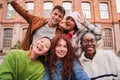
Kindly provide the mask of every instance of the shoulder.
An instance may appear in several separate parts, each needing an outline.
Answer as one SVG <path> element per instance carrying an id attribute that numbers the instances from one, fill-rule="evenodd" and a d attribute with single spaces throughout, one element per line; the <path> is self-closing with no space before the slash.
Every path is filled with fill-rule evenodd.
<path id="1" fill-rule="evenodd" d="M 21 50 L 13 49 L 8 52 L 7 56 L 19 57 L 27 54 L 27 51 Z"/>
<path id="2" fill-rule="evenodd" d="M 112 58 L 117 58 L 116 52 L 115 54 L 113 51 L 109 50 L 97 50 L 97 54 L 98 54 L 105 57 L 105 58 L 114 59 Z"/>
<path id="3" fill-rule="evenodd" d="M 104 55 L 115 55 L 115 53 L 113 51 L 109 50 L 102 50 L 98 49 L 97 52 L 98 53 L 102 53 Z"/>

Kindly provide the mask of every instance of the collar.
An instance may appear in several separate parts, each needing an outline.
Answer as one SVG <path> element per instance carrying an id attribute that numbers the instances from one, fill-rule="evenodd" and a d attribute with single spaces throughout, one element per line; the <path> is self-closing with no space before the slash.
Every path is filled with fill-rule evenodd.
<path id="1" fill-rule="evenodd" d="M 54 65 L 58 68 L 62 66 L 62 62 L 58 62 Z"/>

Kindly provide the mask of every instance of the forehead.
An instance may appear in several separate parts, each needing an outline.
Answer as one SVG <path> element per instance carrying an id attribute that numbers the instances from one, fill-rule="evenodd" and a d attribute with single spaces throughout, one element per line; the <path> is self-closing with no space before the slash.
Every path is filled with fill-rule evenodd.
<path id="1" fill-rule="evenodd" d="M 86 33 L 83 37 L 83 39 L 95 39 L 95 36 L 91 33 Z"/>
<path id="2" fill-rule="evenodd" d="M 47 43 L 51 43 L 50 39 L 46 38 L 42 38 L 37 41 L 43 41 Z"/>
<path id="3" fill-rule="evenodd" d="M 64 13 L 58 9 L 56 9 L 52 11 L 52 13 L 56 13 L 60 15 L 64 16 Z"/>
<path id="4" fill-rule="evenodd" d="M 64 39 L 60 39 L 58 42 L 58 44 L 66 44 L 66 41 Z"/>
<path id="5" fill-rule="evenodd" d="M 70 16 L 69 16 L 65 19 L 68 20 L 73 20 L 74 22 L 74 19 Z"/>

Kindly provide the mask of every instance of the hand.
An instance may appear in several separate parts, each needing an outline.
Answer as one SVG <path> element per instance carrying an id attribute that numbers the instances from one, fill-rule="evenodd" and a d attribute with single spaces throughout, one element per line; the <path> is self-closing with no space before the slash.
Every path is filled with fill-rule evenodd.
<path id="1" fill-rule="evenodd" d="M 77 15 L 77 19 L 79 23 L 80 22 L 82 25 L 86 19 L 86 18 L 85 14 L 82 13 L 84 12 L 80 13 L 80 15 Z"/>

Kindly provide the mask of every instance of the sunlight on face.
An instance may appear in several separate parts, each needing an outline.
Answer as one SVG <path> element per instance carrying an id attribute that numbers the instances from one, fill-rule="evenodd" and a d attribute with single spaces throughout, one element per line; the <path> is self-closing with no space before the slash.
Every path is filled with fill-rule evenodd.
<path id="1" fill-rule="evenodd" d="M 57 47 L 56 45 L 55 51 L 56 55 L 60 58 L 62 58 L 66 55 L 68 50 L 67 49 L 67 45 L 65 40 L 61 39 L 58 41 Z"/>
<path id="2" fill-rule="evenodd" d="M 50 48 L 51 44 L 51 41 L 47 38 L 42 38 L 38 40 L 33 44 L 33 47 L 32 51 L 36 54 L 40 55 L 44 55 Z"/>

